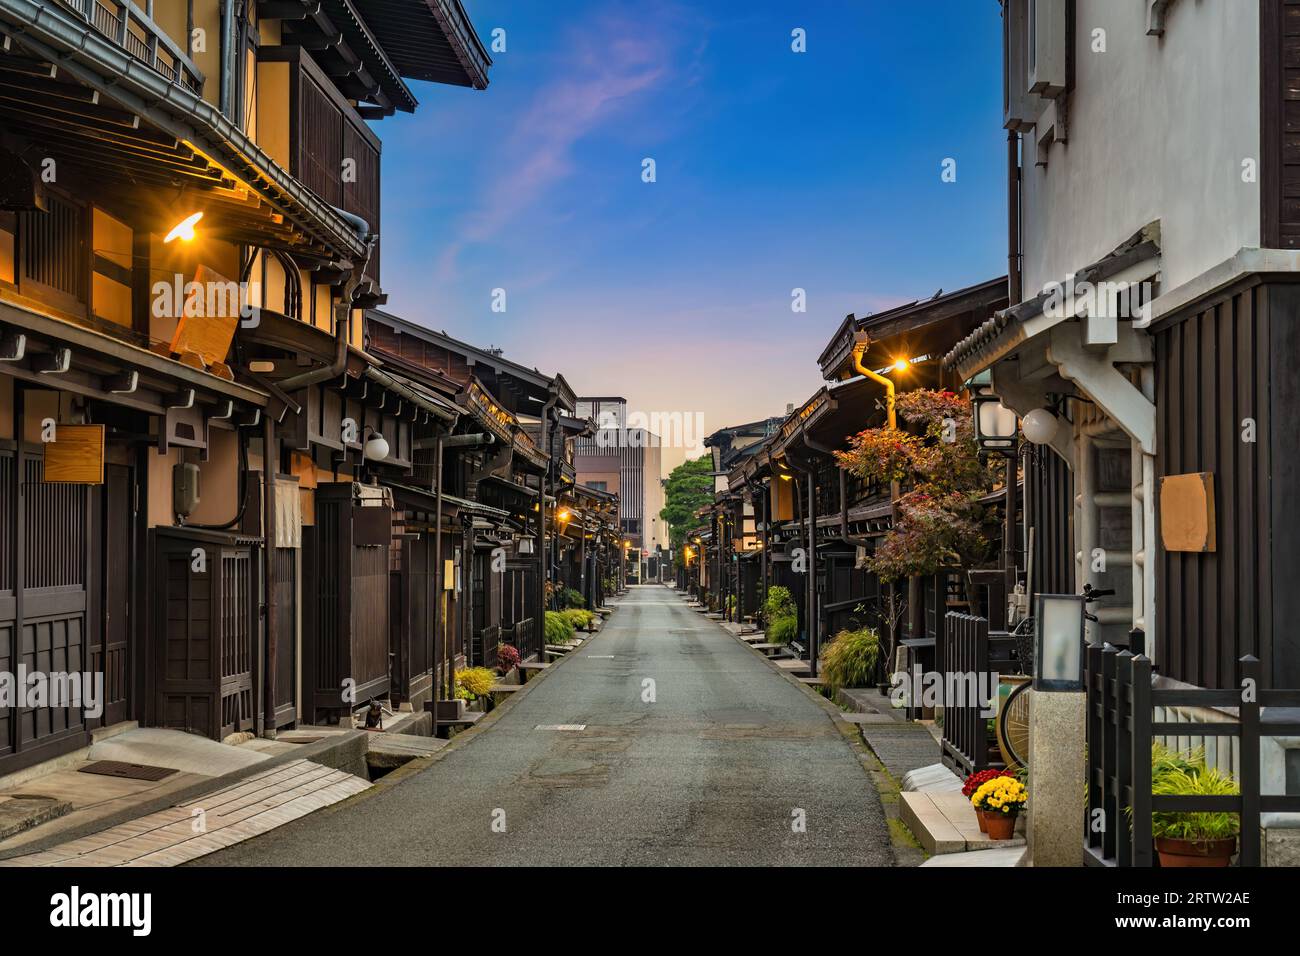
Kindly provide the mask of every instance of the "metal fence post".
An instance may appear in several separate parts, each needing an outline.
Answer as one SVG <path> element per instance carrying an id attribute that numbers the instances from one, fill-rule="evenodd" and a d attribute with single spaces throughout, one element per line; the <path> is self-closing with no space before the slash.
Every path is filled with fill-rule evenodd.
<path id="1" fill-rule="evenodd" d="M 1116 834 L 1117 865 L 1123 867 L 1132 866 L 1134 850 L 1129 815 L 1123 809 L 1125 792 L 1131 792 L 1134 754 L 1142 749 L 1136 746 L 1132 731 L 1133 654 L 1128 650 L 1123 650 L 1115 658 L 1116 677 L 1114 706 L 1116 731 L 1115 766 L 1116 813 L 1113 823 Z"/>
<path id="2" fill-rule="evenodd" d="M 1152 729 L 1151 660 L 1141 653 L 1131 661 L 1131 730 L 1133 741 L 1131 757 L 1131 791 L 1133 795 L 1131 823 L 1131 838 L 1133 850 L 1132 866 L 1149 867 L 1153 864 L 1152 843 L 1151 793 L 1152 785 L 1151 767 Z"/>
<path id="3" fill-rule="evenodd" d="M 1260 707 L 1259 701 L 1261 668 L 1259 660 L 1251 654 L 1240 660 L 1243 689 L 1242 700 L 1239 707 L 1240 739 L 1240 775 L 1239 786 L 1241 797 L 1239 867 L 1257 867 L 1260 862 Z"/>

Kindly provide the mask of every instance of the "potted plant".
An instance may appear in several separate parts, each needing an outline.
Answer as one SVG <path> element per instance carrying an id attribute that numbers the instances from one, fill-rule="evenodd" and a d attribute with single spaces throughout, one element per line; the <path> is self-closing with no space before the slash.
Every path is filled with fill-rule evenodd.
<path id="1" fill-rule="evenodd" d="M 520 663 L 521 659 L 518 649 L 514 645 L 505 643 L 499 643 L 497 649 L 497 670 L 500 675 L 505 676 Z"/>
<path id="2" fill-rule="evenodd" d="M 984 820 L 988 836 L 993 840 L 1007 840 L 1013 837 L 1017 817 L 1027 807 L 1028 791 L 1024 784 L 1012 776 L 998 776 L 980 785 L 971 798 L 974 807 L 985 812 Z"/>
<path id="3" fill-rule="evenodd" d="M 1008 770 L 986 769 L 968 775 L 963 784 L 962 793 L 965 798 L 971 799 L 980 786 L 989 781 L 1001 776 L 1012 776 Z M 981 832 L 987 833 L 987 827 L 983 811 L 976 806 L 975 811 Z"/>
<path id="4" fill-rule="evenodd" d="M 455 676 L 456 690 L 456 698 L 465 700 L 472 705 L 471 709 L 479 710 L 483 709 L 485 700 L 496 680 L 496 676 L 491 669 L 481 667 L 473 667 L 457 671 Z"/>
<path id="5" fill-rule="evenodd" d="M 1203 812 L 1164 811 L 1152 813 L 1152 834 L 1161 867 L 1228 867 L 1235 852 L 1240 825 L 1238 814 L 1230 812 Z M 1239 787 L 1230 775 L 1221 773 L 1218 769 L 1192 766 L 1167 769 L 1153 779 L 1152 792 L 1153 796 L 1234 796 L 1239 794 Z"/>

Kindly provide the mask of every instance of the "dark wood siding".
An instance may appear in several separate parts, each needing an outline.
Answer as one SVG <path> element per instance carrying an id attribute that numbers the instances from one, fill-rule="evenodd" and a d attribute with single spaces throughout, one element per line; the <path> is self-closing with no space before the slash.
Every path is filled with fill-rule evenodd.
<path id="1" fill-rule="evenodd" d="M 309 723 L 337 717 L 345 706 L 344 689 L 353 690 L 358 705 L 374 697 L 385 697 L 390 690 L 389 546 L 353 544 L 354 510 L 349 483 L 319 487 L 316 502 L 316 527 L 304 530 L 304 705 Z"/>
<path id="2" fill-rule="evenodd" d="M 278 728 L 296 720 L 298 623 L 297 548 L 276 548 L 274 552 L 275 597 L 273 603 L 273 610 L 276 617 L 276 708 L 275 723 Z"/>
<path id="3" fill-rule="evenodd" d="M 1034 451 L 1026 472 L 1026 505 L 1034 531 L 1032 588 L 1035 593 L 1064 594 L 1076 593 L 1076 584 L 1073 533 L 1073 474 L 1065 461 L 1045 446 L 1038 446 Z"/>
<path id="4" fill-rule="evenodd" d="M 153 632 L 158 658 L 158 721 L 161 726 L 202 734 L 217 739 L 235 732 L 253 729 L 256 714 L 252 681 L 257 632 L 257 596 L 259 581 L 251 547 L 229 535 L 165 528 L 154 530 Z M 194 568 L 194 550 L 201 548 L 206 554 L 202 571 Z"/>
<path id="5" fill-rule="evenodd" d="M 1261 59 L 1260 63 L 1262 160 L 1260 169 L 1262 243 L 1269 248 L 1300 248 L 1300 0 L 1260 0 Z"/>
<path id="6" fill-rule="evenodd" d="M 100 627 L 96 581 L 103 552 L 88 542 L 99 542 L 101 510 L 87 486 L 43 483 L 43 459 L 39 446 L 18 447 L 12 441 L 0 443 L 0 550 L 0 671 L 15 672 L 21 665 L 29 672 L 84 672 L 90 667 L 88 636 Z M 0 772 L 6 772 L 83 745 L 86 728 L 80 707 L 0 708 Z"/>
<path id="7" fill-rule="evenodd" d="M 1237 659 L 1251 653 L 1263 660 L 1265 675 L 1279 677 L 1291 666 L 1273 658 L 1273 549 L 1279 538 L 1297 539 L 1296 531 L 1271 538 L 1270 478 L 1274 439 L 1270 387 L 1271 333 L 1269 287 L 1253 284 L 1236 289 L 1161 328 L 1156 335 L 1157 399 L 1157 476 L 1211 471 L 1215 478 L 1217 550 L 1211 553 L 1169 553 L 1159 546 L 1156 569 L 1157 667 L 1166 676 L 1207 687 L 1232 687 L 1239 681 Z M 1243 441 L 1243 420 L 1254 420 L 1256 441 Z M 1295 376 L 1295 353 L 1285 358 Z"/>
<path id="8" fill-rule="evenodd" d="M 1268 286 L 1270 327 L 1267 360 L 1269 379 L 1269 411 L 1277 438 L 1269 453 L 1269 504 L 1271 512 L 1272 620 L 1276 623 L 1271 632 L 1272 650 L 1272 679 L 1275 687 L 1300 688 L 1300 599 L 1300 426 L 1300 307 L 1300 284 L 1278 284 Z M 1265 674 L 1269 672 L 1269 661 L 1263 657 Z"/>

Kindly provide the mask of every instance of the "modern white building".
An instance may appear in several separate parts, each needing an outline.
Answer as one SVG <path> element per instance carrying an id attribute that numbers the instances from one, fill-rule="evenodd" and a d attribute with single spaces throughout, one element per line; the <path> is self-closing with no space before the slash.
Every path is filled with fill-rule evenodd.
<path id="1" fill-rule="evenodd" d="M 1091 587 L 1115 593 L 1087 606 L 1095 618 L 1084 623 L 1088 645 L 1130 646 L 1153 661 L 1157 692 L 1173 692 L 1152 708 L 1155 722 L 1235 721 L 1238 717 L 1195 688 L 1238 689 L 1257 665 L 1265 707 L 1275 688 L 1300 688 L 1300 503 L 1294 491 L 1300 478 L 1300 385 L 1300 102 L 1293 93 L 1300 58 L 1300 7 L 1288 0 L 1003 0 L 1005 107 L 1008 153 L 1010 307 L 983 323 L 944 358 L 961 379 L 986 386 L 1022 419 L 1022 432 L 1039 447 L 1024 460 L 1023 574 L 1032 593 L 1077 594 Z M 1114 800 L 1130 767 L 1103 756 L 1102 735 L 1127 732 L 1135 769 L 1154 738 L 1180 750 L 1197 746 L 1256 794 L 1300 793 L 1300 749 L 1264 728 L 1256 746 L 1213 733 L 1143 731 L 1113 715 L 1128 705 L 1104 696 L 1120 684 L 1089 674 L 1090 812 L 1123 817 Z M 1121 826 L 1085 838 L 1095 859 L 1113 861 Z M 1264 814 L 1266 858 L 1295 820 Z M 1083 738 L 1083 707 L 1075 719 L 1051 725 L 1055 739 Z M 1034 695 L 1029 713 L 1064 715 L 1060 700 Z M 1149 854 L 1149 837 L 1134 836 L 1131 851 Z M 1078 766 L 1065 773 L 1072 794 Z"/>

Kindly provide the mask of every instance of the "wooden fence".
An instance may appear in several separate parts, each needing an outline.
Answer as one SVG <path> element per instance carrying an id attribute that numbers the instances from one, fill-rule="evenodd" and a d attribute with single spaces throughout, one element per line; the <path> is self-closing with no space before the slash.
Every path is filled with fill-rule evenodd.
<path id="1" fill-rule="evenodd" d="M 498 625 L 492 625 L 481 629 L 476 643 L 474 665 L 495 669 L 497 665 L 498 646 L 502 639 L 502 628 Z"/>
<path id="2" fill-rule="evenodd" d="M 521 659 L 526 661 L 531 657 L 541 660 L 541 643 L 535 631 L 535 618 L 529 617 L 519 621 L 514 625 L 512 642 L 518 651 Z"/>
<path id="3" fill-rule="evenodd" d="M 988 731 L 990 702 L 984 699 L 990 689 L 996 696 L 996 685 L 992 683 L 992 674 L 1003 672 L 1010 673 L 1016 669 L 1011 663 L 1015 640 L 1004 632 L 990 632 L 987 618 L 959 612 L 950 612 L 946 615 L 942 638 L 937 646 L 935 667 L 944 687 L 941 757 L 943 762 L 962 776 L 1001 764 L 1000 759 L 989 760 L 994 738 Z"/>
<path id="4" fill-rule="evenodd" d="M 1263 720 L 1265 708 L 1300 708 L 1300 690 L 1260 689 L 1261 665 L 1252 655 L 1240 659 L 1242 687 L 1228 689 L 1154 688 L 1149 658 L 1107 645 L 1087 648 L 1087 792 L 1086 861 L 1097 866 L 1144 867 L 1153 865 L 1152 812 L 1228 812 L 1240 815 L 1239 866 L 1257 866 L 1260 862 L 1260 813 L 1300 812 L 1300 797 L 1261 794 L 1260 754 L 1262 737 L 1300 736 L 1300 722 Z M 1152 744 L 1162 737 L 1226 737 L 1238 740 L 1239 766 L 1237 777 L 1240 793 L 1234 796 L 1152 796 Z M 1158 708 L 1212 709 L 1215 720 L 1183 722 L 1156 721 Z"/>

